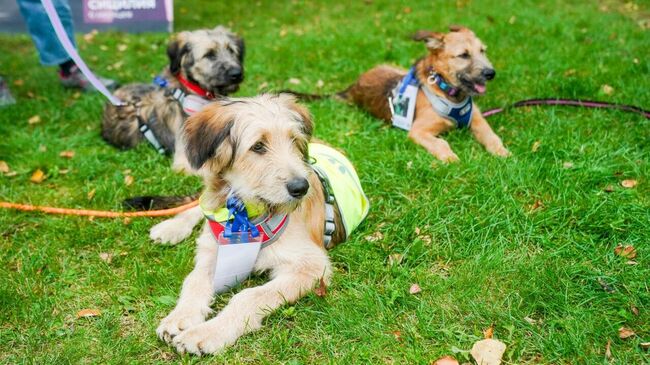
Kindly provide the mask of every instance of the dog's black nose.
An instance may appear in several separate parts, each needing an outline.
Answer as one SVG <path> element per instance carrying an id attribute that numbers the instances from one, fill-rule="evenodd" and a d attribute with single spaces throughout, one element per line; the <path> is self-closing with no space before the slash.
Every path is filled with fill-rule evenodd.
<path id="1" fill-rule="evenodd" d="M 307 180 L 303 178 L 295 178 L 286 183 L 286 187 L 290 195 L 295 198 L 300 198 L 304 196 L 307 192 L 309 188 L 309 184 Z"/>
<path id="2" fill-rule="evenodd" d="M 482 74 L 487 80 L 491 80 L 495 78 L 496 73 L 494 69 L 488 68 L 489 69 L 484 69 L 482 72 Z"/>
<path id="3" fill-rule="evenodd" d="M 243 71 L 241 67 L 233 67 L 229 69 L 228 68 L 227 74 L 229 81 L 233 82 L 237 82 L 242 81 L 243 77 Z"/>

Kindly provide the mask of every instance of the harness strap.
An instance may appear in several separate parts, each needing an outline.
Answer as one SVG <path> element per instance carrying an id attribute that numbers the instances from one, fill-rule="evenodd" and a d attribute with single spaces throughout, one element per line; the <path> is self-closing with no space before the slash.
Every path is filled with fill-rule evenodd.
<path id="1" fill-rule="evenodd" d="M 324 234 L 323 240 L 325 248 L 328 249 L 334 247 L 332 242 L 334 233 L 336 231 L 335 214 L 334 206 L 336 199 L 331 188 L 329 181 L 323 171 L 322 171 L 316 166 L 312 165 L 313 170 L 315 171 L 321 182 L 325 199 L 325 211 Z"/>
<path id="2" fill-rule="evenodd" d="M 277 240 L 288 226 L 289 218 L 287 214 L 279 214 L 275 215 L 268 215 L 259 222 L 254 225 L 259 231 L 262 237 L 261 249 L 269 246 Z M 212 233 L 215 239 L 218 240 L 219 236 L 224 232 L 226 228 L 223 222 L 214 221 L 214 217 L 206 215 Z"/>
<path id="3" fill-rule="evenodd" d="M 420 86 L 435 111 L 440 115 L 454 122 L 457 128 L 469 128 L 471 124 L 471 118 L 473 111 L 472 98 L 468 96 L 467 98 L 459 103 L 453 103 L 439 96 L 432 92 L 425 86 Z"/>
<path id="4" fill-rule="evenodd" d="M 140 107 L 137 105 L 136 116 L 138 123 L 138 129 L 149 143 L 161 154 L 166 154 L 166 150 L 158 140 L 149 125 L 155 123 L 155 114 L 152 114 L 148 122 L 145 122 L 143 118 L 140 116 L 139 111 Z"/>

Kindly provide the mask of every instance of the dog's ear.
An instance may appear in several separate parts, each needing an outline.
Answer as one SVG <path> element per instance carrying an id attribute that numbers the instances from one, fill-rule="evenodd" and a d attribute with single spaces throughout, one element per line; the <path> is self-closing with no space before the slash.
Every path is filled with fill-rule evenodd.
<path id="1" fill-rule="evenodd" d="M 186 122 L 184 126 L 184 141 L 186 145 L 186 154 L 191 166 L 197 170 L 204 166 L 209 159 L 213 159 L 214 162 L 212 166 L 212 170 L 221 170 L 227 166 L 231 165 L 234 157 L 235 146 L 231 136 L 231 130 L 234 124 L 234 117 L 227 110 L 227 100 L 223 100 L 206 105 L 203 110 L 191 116 Z"/>
<path id="2" fill-rule="evenodd" d="M 185 41 L 185 37 L 184 33 L 180 33 L 173 39 L 169 43 L 167 49 L 167 53 L 169 60 L 169 69 L 172 74 L 176 74 L 180 71 L 181 67 L 182 59 L 183 55 L 189 51 L 189 44 Z"/>
<path id="3" fill-rule="evenodd" d="M 424 41 L 428 49 L 433 51 L 441 48 L 444 44 L 444 34 L 425 30 L 418 30 L 412 37 L 413 40 L 418 41 Z"/>
<path id="4" fill-rule="evenodd" d="M 297 114 L 297 120 L 302 126 L 301 130 L 304 135 L 309 139 L 310 139 L 313 133 L 314 124 L 313 123 L 313 119 L 308 109 L 304 106 L 298 103 L 294 95 L 286 93 L 282 93 L 277 96 L 286 106 Z"/>
<path id="5" fill-rule="evenodd" d="M 449 27 L 449 31 L 452 32 L 472 32 L 470 29 L 464 26 L 460 25 L 450 25 Z"/>

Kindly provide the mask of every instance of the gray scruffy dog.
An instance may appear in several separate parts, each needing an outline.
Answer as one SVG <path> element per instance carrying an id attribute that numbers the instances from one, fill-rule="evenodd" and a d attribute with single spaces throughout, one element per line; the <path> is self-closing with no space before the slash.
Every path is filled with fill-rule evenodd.
<path id="1" fill-rule="evenodd" d="M 127 85 L 116 90 L 114 95 L 129 105 L 117 107 L 107 102 L 104 112 L 102 127 L 102 137 L 110 143 L 122 149 L 132 148 L 145 138 L 145 131 L 150 131 L 160 146 L 160 150 L 174 155 L 173 168 L 177 171 L 191 171 L 180 136 L 181 127 L 196 104 L 187 103 L 198 99 L 201 104 L 220 96 L 224 96 L 237 91 L 244 77 L 243 59 L 245 51 L 243 39 L 221 25 L 215 28 L 181 32 L 168 45 L 169 66 L 162 71 L 159 85 L 138 83 Z"/>

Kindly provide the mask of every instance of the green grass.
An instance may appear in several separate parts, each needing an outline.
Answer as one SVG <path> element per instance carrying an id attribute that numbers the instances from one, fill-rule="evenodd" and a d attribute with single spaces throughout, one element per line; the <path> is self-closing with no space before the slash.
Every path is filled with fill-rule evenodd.
<path id="1" fill-rule="evenodd" d="M 309 104 L 317 123 L 316 136 L 346 150 L 357 168 L 372 204 L 371 215 L 347 243 L 329 252 L 337 270 L 326 298 L 311 295 L 270 315 L 263 328 L 217 356 L 202 359 L 179 355 L 155 337 L 159 320 L 171 310 L 183 279 L 192 267 L 194 236 L 174 248 L 152 245 L 146 232 L 158 219 L 111 220 L 57 217 L 0 210 L 0 362 L 45 364 L 86 363 L 364 363 L 427 364 L 447 353 L 467 361 L 466 351 L 492 323 L 496 337 L 508 345 L 505 363 L 605 364 L 605 345 L 611 339 L 612 364 L 649 364 L 650 358 L 638 345 L 650 339 L 650 123 L 640 116 L 618 112 L 546 107 L 514 110 L 488 119 L 514 155 L 505 161 L 491 156 L 465 131 L 445 135 L 462 162 L 441 166 L 421 148 L 409 143 L 403 131 L 386 127 L 358 109 L 332 100 Z M 265 81 L 273 89 L 289 87 L 302 91 L 335 92 L 352 83 L 360 72 L 382 62 L 407 67 L 423 53 L 423 45 L 409 41 L 408 35 L 421 27 L 442 31 L 448 23 L 471 26 L 487 45 L 498 75 L 477 103 L 484 109 L 526 98 L 558 96 L 608 100 L 650 107 L 650 34 L 642 26 L 650 17 L 649 3 L 606 1 L 473 1 L 439 2 L 355 1 L 349 4 L 331 2 L 204 2 L 176 1 L 177 30 L 228 24 L 247 41 L 246 79 L 239 95 L 254 95 Z M 142 194 L 187 194 L 201 186 L 197 179 L 172 174 L 168 161 L 145 144 L 123 153 L 105 144 L 99 135 L 103 98 L 97 94 L 76 95 L 59 87 L 54 69 L 40 67 L 29 37 L 0 35 L 0 62 L 19 104 L 0 110 L 0 155 L 18 175 L 0 178 L 0 200 L 69 207 L 120 209 L 121 199 Z M 90 44 L 78 36 L 81 52 L 93 70 L 125 82 L 150 80 L 165 64 L 166 34 L 99 33 Z M 620 243 L 634 245 L 638 252 L 637 265 L 629 265 L 612 251 Z M 102 310 L 101 318 L 76 319 L 76 313 L 85 307 Z M 42 184 L 29 183 L 30 174 L 39 167 L 49 176 Z M 623 342 L 616 333 L 624 325 L 638 334 Z M 626 190 L 619 185 L 623 179 L 637 179 L 637 187 Z M 412 282 L 423 287 L 418 296 L 407 293 Z M 62 150 L 75 150 L 72 160 L 58 157 Z M 389 264 L 391 254 L 404 255 L 401 264 Z M 383 238 L 371 242 L 364 238 L 380 230 Z M 100 252 L 114 255 L 111 264 L 100 260 Z M 37 114 L 43 121 L 32 126 L 26 121 Z M 226 303 L 229 295 L 215 300 L 216 310 Z M 601 91 L 604 84 L 614 87 L 611 96 Z M 127 187 L 123 177 L 130 174 L 136 181 Z M 290 77 L 302 79 L 300 86 L 287 83 Z M 607 293 L 598 282 L 605 282 L 615 291 Z M 535 140 L 541 142 L 537 153 L 530 150 Z M 129 46 L 125 52 L 116 51 L 119 43 Z M 246 285 L 254 285 L 265 280 L 257 277 Z M 530 211 L 538 199 L 544 206 Z M 638 307 L 640 315 L 633 314 L 630 305 Z M 614 192 L 603 191 L 611 183 Z"/>

